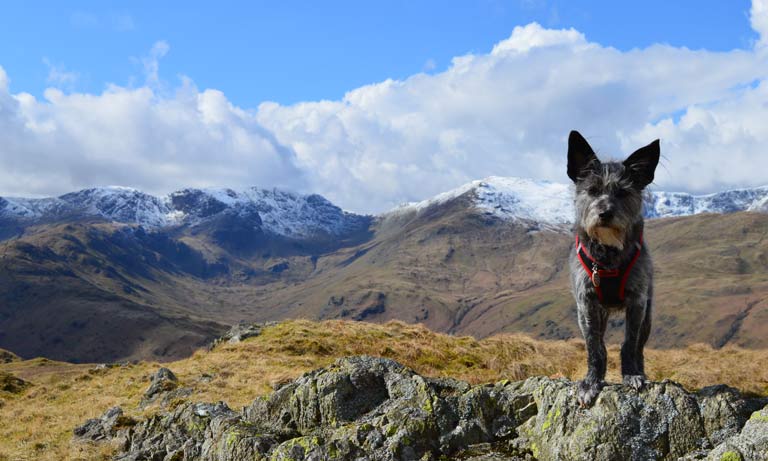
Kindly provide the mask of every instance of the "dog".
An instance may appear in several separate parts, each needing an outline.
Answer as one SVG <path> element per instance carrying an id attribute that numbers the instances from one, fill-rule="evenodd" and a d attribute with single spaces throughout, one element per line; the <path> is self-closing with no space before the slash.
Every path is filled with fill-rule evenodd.
<path id="1" fill-rule="evenodd" d="M 575 241 L 569 260 L 572 291 L 577 306 L 578 324 L 586 342 L 588 370 L 583 380 L 578 383 L 577 398 L 582 407 L 590 406 L 598 396 L 604 384 L 607 364 L 607 353 L 604 339 L 609 313 L 623 309 L 625 317 L 625 337 L 621 349 L 621 369 L 624 384 L 639 390 L 645 383 L 643 350 L 651 331 L 653 284 L 653 267 L 650 253 L 643 236 L 643 191 L 653 181 L 660 154 L 659 139 L 637 150 L 624 161 L 600 161 L 584 137 L 575 130 L 569 134 L 567 174 L 575 185 Z"/>

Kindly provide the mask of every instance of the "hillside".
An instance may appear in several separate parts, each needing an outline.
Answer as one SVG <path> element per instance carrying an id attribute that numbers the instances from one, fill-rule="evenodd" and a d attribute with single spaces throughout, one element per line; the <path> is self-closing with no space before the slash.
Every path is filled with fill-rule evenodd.
<path id="1" fill-rule="evenodd" d="M 319 197 L 257 190 L 234 192 L 187 190 L 156 200 L 132 190 L 88 191 L 52 200 L 14 201 L 19 218 L 2 218 L 3 232 L 16 232 L 0 242 L 0 346 L 27 358 L 40 356 L 76 362 L 146 359 L 171 360 L 184 357 L 239 321 L 266 321 L 293 318 L 420 322 L 437 331 L 483 337 L 502 332 L 523 332 L 539 339 L 565 339 L 579 337 L 564 264 L 572 243 L 567 221 L 568 188 L 524 180 L 498 179 L 478 183 L 374 218 L 348 214 Z M 752 348 L 768 347 L 768 242 L 765 238 L 768 214 L 738 211 L 724 214 L 705 213 L 647 220 L 646 238 L 652 249 L 657 274 L 654 328 L 649 344 L 659 348 L 705 343 L 718 347 L 731 344 Z M 668 213 L 683 213 L 680 203 L 697 204 L 692 211 L 756 209 L 764 199 L 762 188 L 664 202 Z M 621 341 L 622 319 L 612 319 L 609 341 Z M 152 226 L 158 216 L 174 217 L 174 225 Z M 552 202 L 530 198 L 549 191 Z M 145 225 L 137 225 L 138 216 L 153 216 Z"/>
<path id="2" fill-rule="evenodd" d="M 187 359 L 164 364 L 178 377 L 180 388 L 191 389 L 190 393 L 177 393 L 174 406 L 190 402 L 224 402 L 231 408 L 239 408 L 300 376 L 303 372 L 332 364 L 340 356 L 366 355 L 389 358 L 411 368 L 421 375 L 433 377 L 451 377 L 474 384 L 503 380 L 518 381 L 533 376 L 580 378 L 585 368 L 585 352 L 581 341 L 539 341 L 520 335 L 501 335 L 479 340 L 435 333 L 421 326 L 395 322 L 379 325 L 362 322 L 336 321 L 321 322 L 291 321 L 263 328 L 260 335 L 235 344 L 221 343 L 211 351 L 199 351 Z M 151 362 L 104 365 L 60 363 L 44 359 L 34 359 L 0 364 L 0 373 L 9 373 L 29 384 L 17 392 L 0 392 L 0 420 L 15 423 L 0 425 L 0 460 L 80 460 L 107 459 L 114 447 L 107 444 L 72 443 L 72 430 L 89 418 L 96 418 L 112 406 L 121 405 L 127 417 L 141 419 L 161 411 L 158 402 L 139 408 L 152 376 L 161 365 Z M 768 395 L 768 373 L 763 365 L 767 359 L 765 351 L 748 350 L 730 346 L 717 350 L 701 344 L 682 349 L 648 351 L 646 360 L 650 380 L 674 379 L 691 391 L 719 383 L 731 385 L 750 395 Z M 614 346 L 609 349 L 609 381 L 618 382 L 618 348 Z"/>

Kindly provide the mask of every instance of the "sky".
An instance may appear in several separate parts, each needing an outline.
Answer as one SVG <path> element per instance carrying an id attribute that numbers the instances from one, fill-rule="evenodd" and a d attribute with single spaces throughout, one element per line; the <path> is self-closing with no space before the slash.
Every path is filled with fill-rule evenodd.
<path id="1" fill-rule="evenodd" d="M 569 130 L 579 129 L 603 157 L 620 158 L 660 137 L 663 157 L 653 188 L 701 193 L 768 184 L 768 8 L 768 0 L 734 1 L 625 2 L 522 0 L 347 2 L 186 2 L 183 9 L 169 2 L 6 2 L 0 20 L 0 196 L 49 196 L 93 186 L 124 185 L 159 195 L 185 187 L 276 187 L 322 194 L 347 210 L 377 213 L 407 201 L 420 200 L 471 181 L 496 174 L 565 182 L 565 144 Z"/>

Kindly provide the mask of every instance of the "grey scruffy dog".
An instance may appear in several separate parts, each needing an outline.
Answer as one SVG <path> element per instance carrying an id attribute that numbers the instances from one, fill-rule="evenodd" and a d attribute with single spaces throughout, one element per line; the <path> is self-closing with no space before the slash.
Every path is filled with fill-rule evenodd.
<path id="1" fill-rule="evenodd" d="M 571 131 L 568 142 L 568 175 L 575 184 L 575 243 L 569 259 L 573 295 L 576 300 L 579 326 L 586 341 L 588 368 L 586 376 L 578 385 L 578 401 L 583 406 L 590 406 L 603 388 L 607 364 L 607 354 L 604 337 L 610 311 L 625 309 L 625 337 L 621 349 L 621 369 L 624 383 L 640 390 L 645 382 L 643 350 L 651 329 L 653 269 L 649 251 L 643 240 L 644 221 L 642 213 L 643 191 L 653 180 L 660 153 L 658 140 L 636 151 L 622 162 L 601 162 L 585 139 L 577 131 Z"/>

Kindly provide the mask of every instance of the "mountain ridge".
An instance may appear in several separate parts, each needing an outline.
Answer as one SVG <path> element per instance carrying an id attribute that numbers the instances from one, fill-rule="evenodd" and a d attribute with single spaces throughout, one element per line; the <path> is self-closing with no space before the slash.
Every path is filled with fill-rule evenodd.
<path id="1" fill-rule="evenodd" d="M 25 357 L 42 356 L 69 361 L 109 361 L 148 358 L 168 360 L 185 356 L 238 321 L 270 321 L 291 318 L 364 320 L 378 322 L 397 320 L 424 324 L 437 331 L 485 337 L 496 333 L 524 331 L 539 339 L 563 339 L 579 337 L 565 263 L 572 244 L 567 218 L 568 186 L 545 184 L 561 200 L 544 200 L 546 207 L 530 206 L 527 196 L 543 197 L 532 180 L 507 179 L 479 182 L 416 207 L 376 217 L 349 214 L 324 199 L 293 195 L 267 195 L 269 201 L 221 189 L 222 196 L 188 188 L 175 195 L 175 207 L 187 216 L 183 225 L 155 228 L 109 221 L 100 214 L 79 214 L 68 207 L 48 220 L 9 219 L 0 215 L 0 346 Z M 768 308 L 768 241 L 765 237 L 767 213 L 733 212 L 651 219 L 645 224 L 658 275 L 652 346 L 681 347 L 695 342 L 765 348 Z M 70 195 L 67 200 L 131 221 L 145 209 L 154 213 L 156 202 L 135 190 L 121 190 Z M 728 211 L 758 204 L 763 190 L 722 195 L 719 210 Z M 607 338 L 611 343 L 621 339 L 623 323 L 612 318 Z M 535 220 L 537 211 L 563 219 L 554 223 Z M 284 214 L 294 219 L 299 225 L 282 227 Z"/>
<path id="2" fill-rule="evenodd" d="M 572 188 L 570 184 L 541 181 L 523 178 L 491 176 L 480 180 L 476 180 L 423 201 L 404 204 L 382 214 L 384 216 L 420 211 L 432 205 L 438 205 L 468 193 L 474 193 L 474 206 L 488 214 L 504 219 L 525 219 L 553 225 L 567 225 L 573 223 Z M 697 195 L 684 192 L 646 191 L 644 198 L 644 216 L 649 219 L 686 216 L 704 213 L 729 213 L 741 211 L 751 211 L 764 212 L 768 211 L 768 185 L 751 188 L 734 189 L 708 194 Z"/>
<path id="3" fill-rule="evenodd" d="M 132 188 L 116 186 L 90 188 L 53 197 L 34 199 L 15 197 L 0 197 L 0 217 L 9 220 L 16 219 L 33 223 L 66 219 L 78 216 L 96 217 L 123 224 L 135 224 L 151 229 L 171 228 L 184 225 L 194 227 L 217 215 L 226 214 L 250 218 L 254 224 L 273 234 L 291 238 L 307 238 L 319 233 L 331 235 L 341 235 L 358 226 L 366 224 L 367 216 L 345 212 L 318 194 L 299 194 L 277 189 L 261 189 L 253 187 L 237 191 L 232 189 L 200 189 L 188 188 L 179 190 L 162 197 L 156 197 Z"/>
<path id="4" fill-rule="evenodd" d="M 480 212 L 505 220 L 519 219 L 536 222 L 549 227 L 566 227 L 573 222 L 572 187 L 568 184 L 522 178 L 492 176 L 471 182 L 421 201 L 404 204 L 377 215 L 361 214 L 345 211 L 318 194 L 300 194 L 276 188 L 268 189 L 253 187 L 238 190 L 227 188 L 186 188 L 158 197 L 130 187 L 112 186 L 86 189 L 46 198 L 0 197 L 0 227 L 3 220 L 24 224 L 69 219 L 78 216 L 96 217 L 123 224 L 137 225 L 153 230 L 183 226 L 196 227 L 217 215 L 226 214 L 236 216 L 272 234 L 295 239 L 305 239 L 317 234 L 342 235 L 365 225 L 372 219 L 382 219 L 403 214 L 418 213 L 429 207 L 442 204 L 465 194 L 473 195 L 472 203 Z M 736 189 L 701 195 L 682 192 L 650 191 L 645 194 L 645 217 L 650 219 L 693 215 L 704 213 L 730 213 L 740 211 L 768 212 L 768 185 L 752 188 Z"/>

